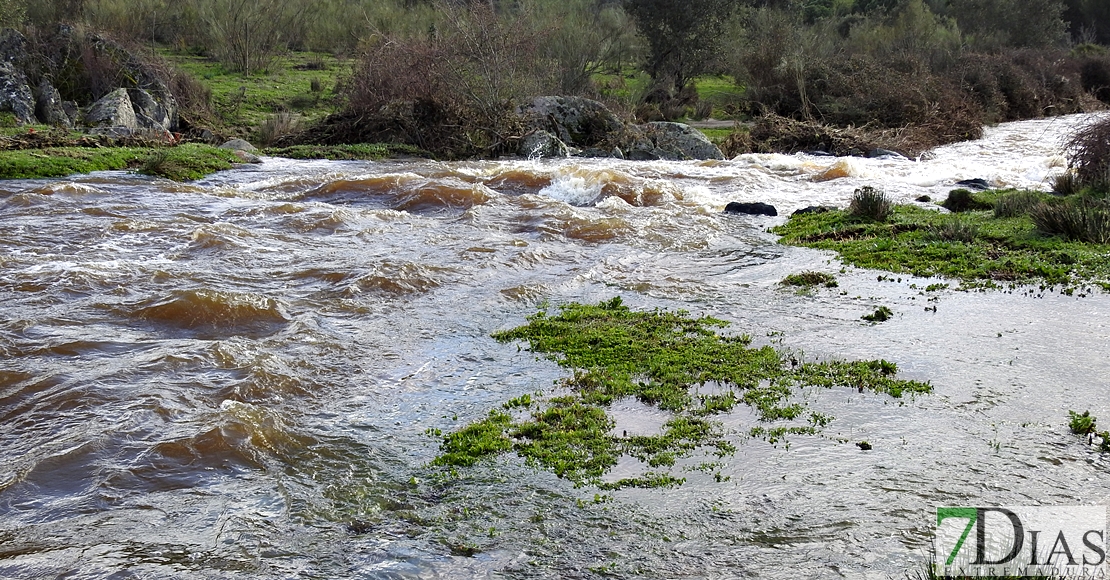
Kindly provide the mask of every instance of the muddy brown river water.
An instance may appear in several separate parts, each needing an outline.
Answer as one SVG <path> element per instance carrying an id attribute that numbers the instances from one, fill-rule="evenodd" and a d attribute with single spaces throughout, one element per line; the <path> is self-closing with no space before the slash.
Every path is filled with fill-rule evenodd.
<path id="1" fill-rule="evenodd" d="M 1110 297 L 942 290 L 931 303 L 918 289 L 940 281 L 893 277 L 841 266 L 830 253 L 781 246 L 765 229 L 786 219 L 722 215 L 727 201 L 772 202 L 782 214 L 812 204 L 845 205 L 855 187 L 873 184 L 904 203 L 924 194 L 942 198 L 957 179 L 986 178 L 996 185 L 1041 188 L 1064 166 L 1059 143 L 1081 116 L 1001 125 L 979 141 L 944 147 L 919 160 L 750 155 L 723 162 L 630 162 L 603 160 L 315 162 L 272 159 L 184 185 L 116 171 L 48 180 L 0 182 L 0 578 L 737 578 L 896 578 L 925 569 L 936 505 L 1105 505 L 1110 497 L 1109 462 L 1067 431 L 1067 410 L 1086 410 L 1110 420 Z M 727 482 L 693 470 L 682 488 L 598 493 L 506 457 L 447 476 L 427 466 L 439 447 L 429 429 L 451 430 L 522 394 L 549 390 L 565 370 L 488 336 L 519 324 L 543 302 L 597 301 L 615 296 L 636 307 L 680 308 L 729 320 L 732 329 L 811 358 L 883 358 L 897 363 L 904 377 L 932 382 L 935 393 L 901 401 L 851 390 L 806 390 L 809 406 L 836 417 L 821 437 L 791 437 L 789 447 L 743 437 L 753 418 L 741 412 L 725 418 L 740 447 L 723 468 Z M 798 294 L 777 284 L 785 275 L 809 269 L 836 273 L 840 288 Z M 626 405 L 614 410 L 621 425 L 649 428 L 661 421 L 650 408 Z M 886 324 L 869 325 L 859 319 L 881 303 L 896 313 Z"/>

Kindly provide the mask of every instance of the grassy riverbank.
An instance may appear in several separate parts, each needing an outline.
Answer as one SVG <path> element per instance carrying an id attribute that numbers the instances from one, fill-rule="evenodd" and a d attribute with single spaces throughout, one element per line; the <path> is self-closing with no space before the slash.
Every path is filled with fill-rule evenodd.
<path id="1" fill-rule="evenodd" d="M 782 237 L 781 243 L 835 251 L 844 263 L 859 267 L 925 277 L 938 276 L 958 280 L 964 289 L 1015 288 L 1026 286 L 1030 292 L 1055 287 L 1068 294 L 1091 292 L 1096 286 L 1110 292 L 1110 245 L 1070 238 L 1066 233 L 1046 231 L 1045 224 L 1034 221 L 1036 212 L 1064 210 L 1080 202 L 1044 193 L 1007 190 L 974 193 L 957 193 L 949 198 L 968 200 L 965 206 L 953 206 L 964 211 L 949 213 L 905 205 L 891 207 L 888 215 L 878 219 L 855 213 L 849 209 L 792 216 L 787 223 L 771 230 Z"/>
<path id="2" fill-rule="evenodd" d="M 147 147 L 139 146 L 49 146 L 41 148 L 0 151 L 0 179 L 29 179 L 59 177 L 96 171 L 129 169 L 140 173 L 182 181 L 195 180 L 217 171 L 231 168 L 233 164 L 239 161 L 232 152 L 204 144 L 189 143 L 176 146 Z"/>

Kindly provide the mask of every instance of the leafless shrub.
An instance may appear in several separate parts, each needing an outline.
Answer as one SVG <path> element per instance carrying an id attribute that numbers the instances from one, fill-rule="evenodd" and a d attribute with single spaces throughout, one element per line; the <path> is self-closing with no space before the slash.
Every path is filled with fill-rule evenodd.
<path id="1" fill-rule="evenodd" d="M 1064 145 L 1068 158 L 1069 170 L 1073 175 L 1078 189 L 1091 188 L 1110 194 L 1110 116 L 1102 116 L 1074 132 Z"/>
<path id="2" fill-rule="evenodd" d="M 530 96 L 547 93 L 557 85 L 551 64 L 539 49 L 541 33 L 528 33 L 484 7 L 474 7 L 468 10 L 444 5 L 445 23 L 436 35 L 421 39 L 387 39 L 368 53 L 342 90 L 348 97 L 348 107 L 342 118 L 335 119 L 329 136 L 316 135 L 325 140 L 399 140 L 442 155 L 463 156 L 499 154 L 510 149 L 523 131 L 516 106 Z"/>
<path id="3" fill-rule="evenodd" d="M 299 128 L 300 122 L 299 116 L 293 113 L 283 111 L 272 115 L 260 125 L 258 132 L 258 140 L 264 146 L 269 146 L 277 142 L 280 138 L 297 132 Z"/>

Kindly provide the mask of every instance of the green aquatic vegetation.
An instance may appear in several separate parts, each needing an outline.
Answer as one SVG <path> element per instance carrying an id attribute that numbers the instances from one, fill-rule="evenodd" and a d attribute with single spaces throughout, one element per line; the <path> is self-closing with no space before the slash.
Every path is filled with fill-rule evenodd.
<path id="1" fill-rule="evenodd" d="M 861 316 L 862 319 L 874 323 L 886 321 L 893 317 L 893 313 L 887 306 L 879 306 L 873 313 Z"/>
<path id="2" fill-rule="evenodd" d="M 1106 260 L 1110 245 L 1074 241 L 1040 232 L 1027 213 L 1012 217 L 995 217 L 993 209 L 962 212 L 959 220 L 961 233 L 947 240 L 935 233 L 952 227 L 952 215 L 907 205 L 894 207 L 887 221 L 880 223 L 855 217 L 843 210 L 792 216 L 788 222 L 771 230 L 782 237 L 780 243 L 836 251 L 844 263 L 860 267 L 925 277 L 940 276 L 960 280 L 962 289 L 1012 287 L 1022 284 L 1075 288 L 1082 284 L 1092 284 L 1110 291 L 1110 261 Z M 978 192 L 975 198 L 992 208 L 996 199 L 1014 192 Z"/>
<path id="3" fill-rule="evenodd" d="M 1096 436 L 1098 439 L 1098 447 L 1100 452 L 1105 453 L 1110 453 L 1110 431 L 1097 431 L 1096 418 L 1090 414 L 1089 410 L 1081 414 L 1069 410 L 1069 427 L 1073 434 L 1088 436 L 1088 444 L 1094 444 Z"/>
<path id="4" fill-rule="evenodd" d="M 737 448 L 717 416 L 733 411 L 739 403 L 752 408 L 759 423 L 749 434 L 775 443 L 788 435 L 819 434 L 832 417 L 809 409 L 795 392 L 805 386 L 856 388 L 899 397 L 904 393 L 927 393 L 932 388 L 926 383 L 896 379 L 897 366 L 884 360 L 845 362 L 799 363 L 769 346 L 754 347 L 749 336 L 718 333 L 728 323 L 709 317 L 694 317 L 683 311 L 635 311 L 624 305 L 619 297 L 593 305 L 573 303 L 562 306 L 554 317 L 543 310 L 529 317 L 526 325 L 492 335 L 499 342 L 523 341 L 533 353 L 543 354 L 571 371 L 552 396 L 523 395 L 507 402 L 488 416 L 442 438 L 441 453 L 432 463 L 439 466 L 470 466 L 485 457 L 513 451 L 531 465 L 549 470 L 580 485 L 595 485 L 603 488 L 672 486 L 684 481 L 664 471 L 677 465 L 679 460 L 701 452 L 721 458 L 734 454 Z M 672 413 L 658 434 L 618 434 L 608 406 L 627 397 Z M 643 463 L 652 471 L 614 482 L 602 480 L 626 455 Z"/>
<path id="5" fill-rule="evenodd" d="M 830 288 L 837 287 L 838 283 L 833 275 L 827 273 L 814 271 L 805 271 L 798 274 L 792 274 L 785 277 L 780 283 L 787 286 L 810 287 L 818 285 L 822 285 Z"/>
<path id="6" fill-rule="evenodd" d="M 1096 418 L 1090 415 L 1089 409 L 1081 414 L 1069 410 L 1069 426 L 1072 433 L 1085 435 L 1095 432 Z"/>

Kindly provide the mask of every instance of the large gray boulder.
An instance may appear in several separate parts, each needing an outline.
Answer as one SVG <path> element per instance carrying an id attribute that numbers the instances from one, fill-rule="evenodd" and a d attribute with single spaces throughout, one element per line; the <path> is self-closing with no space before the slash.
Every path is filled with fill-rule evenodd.
<path id="1" fill-rule="evenodd" d="M 0 61 L 9 63 L 18 69 L 24 69 L 28 62 L 27 41 L 24 35 L 15 29 L 10 28 L 0 29 Z"/>
<path id="2" fill-rule="evenodd" d="M 10 62 L 2 61 L 0 65 L 0 112 L 10 112 L 19 124 L 32 124 L 36 122 L 34 98 L 26 76 L 23 71 Z"/>
<path id="3" fill-rule="evenodd" d="M 86 112 L 83 120 L 84 124 L 94 129 L 94 133 L 98 130 L 109 130 L 113 133 L 119 133 L 118 129 L 124 129 L 133 132 L 137 131 L 141 128 L 132 103 L 128 90 L 121 88 L 106 95 L 91 105 Z"/>
<path id="4" fill-rule="evenodd" d="M 569 156 L 570 154 L 566 144 L 548 131 L 542 130 L 536 130 L 526 136 L 522 139 L 518 150 L 518 154 L 523 157 L 532 158 L 564 158 Z"/>
<path id="5" fill-rule="evenodd" d="M 722 160 L 726 158 L 718 147 L 708 140 L 703 133 L 685 124 L 669 122 L 649 122 L 630 129 L 625 135 L 623 147 L 628 159 L 656 159 L 679 160 L 695 159 L 704 160 L 711 159 Z"/>
<path id="6" fill-rule="evenodd" d="M 144 130 L 167 131 L 175 127 L 176 121 L 175 112 L 160 102 L 149 92 L 143 89 L 129 88 L 120 88 L 106 95 L 89 107 L 84 117 L 84 124 L 92 128 L 94 133 L 128 134 Z"/>
<path id="7" fill-rule="evenodd" d="M 232 139 L 225 142 L 218 147 L 221 149 L 225 149 L 235 151 L 242 151 L 250 153 L 256 152 L 258 149 L 246 140 L 235 138 L 237 139 Z"/>
<path id="8" fill-rule="evenodd" d="M 144 129 L 169 130 L 176 126 L 176 103 L 171 99 L 167 102 L 160 102 L 147 90 L 135 88 L 130 88 L 127 92 L 140 127 Z"/>
<path id="9" fill-rule="evenodd" d="M 524 115 L 527 125 L 533 129 L 547 131 L 567 145 L 583 148 L 607 144 L 612 136 L 619 133 L 624 127 L 624 122 L 600 102 L 580 97 L 548 96 L 540 96 L 520 108 L 520 113 Z"/>
<path id="10" fill-rule="evenodd" d="M 39 121 L 44 124 L 69 128 L 73 127 L 74 119 L 71 115 L 69 108 L 59 92 L 50 82 L 44 80 L 40 84 L 35 95 L 35 113 Z"/>

